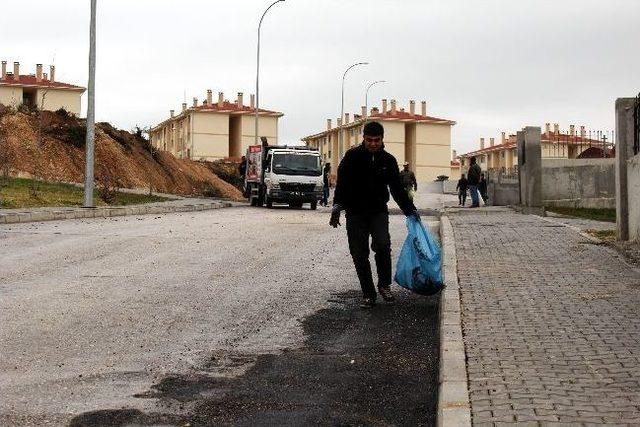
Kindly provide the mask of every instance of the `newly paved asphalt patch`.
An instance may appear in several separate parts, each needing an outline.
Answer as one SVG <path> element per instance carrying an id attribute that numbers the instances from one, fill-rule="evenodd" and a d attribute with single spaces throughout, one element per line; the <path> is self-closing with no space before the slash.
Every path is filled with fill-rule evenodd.
<path id="1" fill-rule="evenodd" d="M 71 421 L 71 427 L 92 426 L 150 425 L 162 424 L 199 426 L 216 425 L 252 426 L 259 425 L 338 425 L 342 426 L 435 425 L 438 366 L 438 297 L 420 297 L 399 290 L 397 303 L 392 306 L 380 304 L 370 311 L 358 308 L 359 291 L 335 294 L 330 306 L 307 318 L 303 323 L 306 339 L 302 348 L 266 355 L 238 354 L 211 358 L 209 366 L 218 372 L 225 363 L 231 369 L 247 364 L 252 366 L 242 375 L 230 378 L 208 376 L 206 365 L 195 374 L 167 376 L 137 398 L 158 400 L 158 410 L 147 413 L 132 409 L 102 410 L 80 414 Z M 181 410 L 188 413 L 174 415 Z"/>

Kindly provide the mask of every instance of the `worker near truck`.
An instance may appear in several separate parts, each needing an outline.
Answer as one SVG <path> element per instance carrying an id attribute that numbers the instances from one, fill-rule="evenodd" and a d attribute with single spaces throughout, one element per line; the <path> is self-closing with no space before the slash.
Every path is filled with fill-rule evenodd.
<path id="1" fill-rule="evenodd" d="M 389 231 L 389 215 L 387 205 L 389 198 L 389 191 L 405 215 L 419 218 L 416 208 L 401 183 L 397 161 L 389 152 L 385 151 L 383 141 L 384 127 L 378 122 L 368 122 L 363 128 L 363 143 L 347 151 L 338 167 L 330 224 L 334 228 L 340 225 L 340 212 L 346 210 L 346 225 L 349 248 L 363 293 L 362 308 L 369 308 L 375 306 L 377 295 L 374 285 L 369 257 L 369 237 L 372 239 L 371 247 L 375 255 L 375 260 L 378 276 L 378 292 L 384 301 L 391 303 L 395 300 L 390 288 L 392 277 L 391 246 Z"/>
<path id="2" fill-rule="evenodd" d="M 417 183 L 416 178 L 414 172 L 409 169 L 409 163 L 405 162 L 403 165 L 403 169 L 400 173 L 400 179 L 402 184 L 410 199 L 413 200 L 414 194 L 417 190 Z"/>

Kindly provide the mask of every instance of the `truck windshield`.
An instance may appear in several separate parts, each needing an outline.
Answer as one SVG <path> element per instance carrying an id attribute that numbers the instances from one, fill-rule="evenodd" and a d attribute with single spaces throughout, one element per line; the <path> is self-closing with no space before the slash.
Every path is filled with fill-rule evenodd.
<path id="1" fill-rule="evenodd" d="M 272 168 L 273 172 L 277 174 L 292 175 L 300 175 L 321 176 L 320 159 L 318 155 L 308 154 L 284 153 L 276 154 L 273 155 Z"/>

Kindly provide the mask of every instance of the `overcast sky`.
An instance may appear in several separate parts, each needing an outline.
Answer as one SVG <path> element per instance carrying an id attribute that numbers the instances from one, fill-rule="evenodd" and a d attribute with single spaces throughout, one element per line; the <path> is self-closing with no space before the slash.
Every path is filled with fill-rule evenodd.
<path id="1" fill-rule="evenodd" d="M 340 113 L 340 87 L 343 70 L 353 62 L 368 61 L 371 65 L 350 71 L 346 84 L 345 111 L 359 113 L 368 81 L 383 79 L 389 83 L 372 88 L 370 104 L 379 105 L 382 98 L 394 98 L 407 109 L 409 99 L 427 100 L 429 115 L 455 120 L 451 144 L 461 152 L 476 148 L 478 137 L 499 137 L 501 131 L 513 132 L 523 126 L 557 122 L 565 129 L 572 123 L 596 130 L 612 130 L 614 98 L 635 95 L 640 91 L 640 0 L 288 0 L 273 7 L 262 24 L 261 107 L 285 112 L 280 125 L 281 142 L 290 142 L 324 129 L 326 118 L 337 118 Z M 169 109 L 179 110 L 185 93 L 188 104 L 195 95 L 202 100 L 209 88 L 235 101 L 237 91 L 253 94 L 255 87 L 255 50 L 258 19 L 271 0 L 98 0 L 97 118 L 127 129 L 155 124 L 167 117 Z M 33 72 L 38 61 L 48 65 L 55 59 L 57 80 L 87 86 L 89 0 L 3 0 L 0 22 L 0 59 L 21 62 L 22 72 Z"/>

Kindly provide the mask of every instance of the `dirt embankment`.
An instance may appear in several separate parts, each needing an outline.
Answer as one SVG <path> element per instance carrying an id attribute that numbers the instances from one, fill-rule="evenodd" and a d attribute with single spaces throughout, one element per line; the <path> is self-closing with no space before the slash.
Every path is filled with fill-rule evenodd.
<path id="1" fill-rule="evenodd" d="M 109 185 L 124 188 L 151 188 L 156 192 L 186 195 L 203 195 L 243 201 L 241 193 L 231 182 L 237 184 L 236 167 L 232 165 L 178 159 L 166 152 L 155 150 L 142 136 L 113 128 L 109 123 L 99 123 L 96 127 L 95 160 L 95 174 L 97 185 Z M 35 113 L 9 112 L 0 112 L 0 172 L 7 169 L 11 175 L 27 175 L 50 181 L 83 182 L 85 165 L 85 122 L 62 111 Z M 220 173 L 229 183 L 215 173 Z"/>

